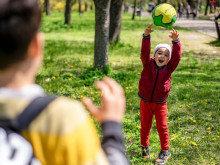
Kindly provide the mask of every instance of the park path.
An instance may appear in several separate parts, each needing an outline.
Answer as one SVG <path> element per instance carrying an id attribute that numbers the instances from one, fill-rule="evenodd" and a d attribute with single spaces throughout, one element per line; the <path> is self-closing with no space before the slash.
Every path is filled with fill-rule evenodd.
<path id="1" fill-rule="evenodd" d="M 213 37 L 217 38 L 217 34 L 214 21 L 212 20 L 202 20 L 192 19 L 178 18 L 175 24 L 175 26 L 183 27 L 186 28 L 190 29 L 195 30 L 204 34 L 206 34 Z"/>

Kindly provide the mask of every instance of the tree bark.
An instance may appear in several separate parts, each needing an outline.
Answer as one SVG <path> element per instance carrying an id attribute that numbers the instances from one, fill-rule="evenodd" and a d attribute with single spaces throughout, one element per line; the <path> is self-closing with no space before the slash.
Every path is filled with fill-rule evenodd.
<path id="1" fill-rule="evenodd" d="M 73 0 L 66 0 L 65 13 L 64 12 L 65 18 L 65 22 L 64 23 L 68 25 L 71 25 L 71 16 L 72 6 Z"/>
<path id="2" fill-rule="evenodd" d="M 207 0 L 205 11 L 205 15 L 207 15 L 208 11 L 209 4 L 209 0 Z"/>
<path id="3" fill-rule="evenodd" d="M 108 65 L 108 61 L 109 41 L 109 24 L 110 17 L 109 13 L 110 7 L 110 0 L 94 0 L 95 8 L 95 32 L 94 59 L 94 67 L 98 68 L 103 71 L 104 71 L 104 66 Z"/>
<path id="4" fill-rule="evenodd" d="M 82 0 L 78 0 L 79 4 L 79 8 L 78 12 L 79 10 L 79 15 L 82 15 L 83 14 L 82 7 Z"/>
<path id="5" fill-rule="evenodd" d="M 142 12 L 143 4 L 143 0 L 140 0 L 140 19 L 142 16 Z"/>
<path id="6" fill-rule="evenodd" d="M 50 4 L 50 0 L 45 0 L 44 3 L 45 7 L 44 5 L 45 9 L 46 15 L 51 15 Z"/>
<path id="7" fill-rule="evenodd" d="M 85 12 L 87 12 L 88 8 L 88 4 L 89 3 L 85 2 Z"/>
<path id="8" fill-rule="evenodd" d="M 134 0 L 134 8 L 132 18 L 133 21 L 135 18 L 136 12 L 136 8 L 137 0 Z"/>
<path id="9" fill-rule="evenodd" d="M 110 44 L 113 44 L 119 41 L 120 37 L 121 25 L 123 10 L 123 6 L 124 0 L 111 0 L 110 11 L 110 23 L 109 36 L 109 40 Z"/>

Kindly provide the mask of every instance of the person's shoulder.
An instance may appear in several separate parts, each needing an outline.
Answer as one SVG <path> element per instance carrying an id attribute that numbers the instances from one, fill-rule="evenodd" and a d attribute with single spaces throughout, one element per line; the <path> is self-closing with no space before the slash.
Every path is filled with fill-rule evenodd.
<path id="1" fill-rule="evenodd" d="M 47 108 L 47 111 L 51 112 L 51 117 L 58 117 L 59 120 L 62 120 L 62 118 L 69 119 L 74 119 L 76 121 L 81 120 L 85 120 L 83 119 L 87 118 L 87 112 L 85 109 L 85 108 L 80 101 L 76 100 L 61 96 L 61 97 L 56 98 Z"/>
<path id="2" fill-rule="evenodd" d="M 72 132 L 75 129 L 79 127 L 89 120 L 89 116 L 88 113 L 82 103 L 76 100 L 61 96 L 62 97 L 57 97 L 54 101 L 49 104 L 39 116 L 38 119 L 33 122 L 32 128 L 45 133 L 51 133 L 58 134 L 56 133 L 64 134 Z"/>

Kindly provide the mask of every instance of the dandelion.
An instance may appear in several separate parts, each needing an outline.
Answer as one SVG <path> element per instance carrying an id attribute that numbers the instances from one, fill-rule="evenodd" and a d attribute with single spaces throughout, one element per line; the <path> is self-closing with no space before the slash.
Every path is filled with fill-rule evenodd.
<path id="1" fill-rule="evenodd" d="M 131 138 L 127 141 L 131 142 L 132 140 L 132 138 Z"/>
<path id="2" fill-rule="evenodd" d="M 69 78 L 68 81 L 69 79 L 69 81 L 73 79 Z"/>
<path id="3" fill-rule="evenodd" d="M 208 127 L 207 130 L 210 130 L 212 128 Z"/>
<path id="4" fill-rule="evenodd" d="M 208 116 L 209 117 L 211 117 L 210 113 Z"/>
<path id="5" fill-rule="evenodd" d="M 186 143 L 183 143 L 182 146 L 185 147 L 186 145 Z"/>
<path id="6" fill-rule="evenodd" d="M 137 128 L 140 129 L 142 128 L 138 125 Z"/>
<path id="7" fill-rule="evenodd" d="M 193 146 L 197 146 L 196 142 L 190 141 L 190 142 Z"/>
<path id="8" fill-rule="evenodd" d="M 172 140 L 174 140 L 178 137 L 174 134 L 171 139 Z"/>
<path id="9" fill-rule="evenodd" d="M 55 79 L 55 76 L 52 76 L 51 79 Z"/>
<path id="10" fill-rule="evenodd" d="M 194 123 L 196 123 L 196 120 L 193 120 Z"/>
<path id="11" fill-rule="evenodd" d="M 191 139 L 191 137 L 186 137 L 189 139 Z"/>
<path id="12" fill-rule="evenodd" d="M 184 106 L 180 105 L 179 104 L 179 108 L 182 108 Z"/>
<path id="13" fill-rule="evenodd" d="M 214 138 L 211 140 L 215 140 L 214 141 L 218 139 Z"/>
<path id="14" fill-rule="evenodd" d="M 203 140 L 205 137 L 206 136 L 202 136 Z"/>
<path id="15" fill-rule="evenodd" d="M 131 102 L 130 104 L 129 102 L 129 106 L 132 106 Z"/>
<path id="16" fill-rule="evenodd" d="M 77 66 L 77 64 L 74 65 Z"/>
<path id="17" fill-rule="evenodd" d="M 183 119 L 179 118 L 178 118 L 179 121 Z"/>

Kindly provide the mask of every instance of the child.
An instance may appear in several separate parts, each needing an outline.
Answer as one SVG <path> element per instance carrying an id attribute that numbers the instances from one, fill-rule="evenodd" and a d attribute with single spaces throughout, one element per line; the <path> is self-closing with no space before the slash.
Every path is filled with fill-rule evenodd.
<path id="1" fill-rule="evenodd" d="M 79 101 L 64 97 L 58 97 L 45 108 L 42 113 L 37 116 L 26 129 L 21 132 L 21 135 L 32 144 L 36 158 L 44 165 L 83 165 L 81 164 L 98 165 L 121 164 L 125 165 L 129 164 L 124 152 L 124 143 L 122 133 L 122 121 L 125 110 L 125 100 L 123 88 L 117 82 L 110 78 L 106 77 L 101 81 L 97 81 L 95 85 L 102 93 L 102 102 L 101 107 L 97 108 L 89 98 L 82 99 L 84 104 L 101 125 L 103 138 L 102 142 L 100 145 L 99 137 L 96 129 L 84 106 Z M 36 74 L 42 64 L 43 56 L 43 47 L 44 39 L 43 35 L 39 30 L 41 19 L 41 10 L 37 0 L 0 0 L 0 119 L 10 119 L 14 118 L 21 113 L 28 104 L 37 97 L 46 95 L 43 88 L 35 83 Z M 30 151 L 28 147 L 22 148 L 17 137 L 15 140 L 15 135 L 5 138 L 6 132 L 0 128 L 0 164 L 23 164 L 22 160 L 28 164 L 38 164 L 35 159 L 29 156 Z M 5 147 L 4 143 L 6 140 L 11 143 L 11 147 Z M 27 153 L 21 153 L 22 149 Z M 33 163 L 28 163 L 28 159 Z M 1 153 L 5 151 L 6 155 Z"/>
<path id="2" fill-rule="evenodd" d="M 138 94 L 141 99 L 140 104 L 141 130 L 140 130 L 142 150 L 142 158 L 150 158 L 149 147 L 149 140 L 150 132 L 152 125 L 152 119 L 154 114 L 156 119 L 156 124 L 160 139 L 161 145 L 161 151 L 157 160 L 156 159 L 156 164 L 165 164 L 167 160 L 171 155 L 169 151 L 169 136 L 167 122 L 167 98 L 170 90 L 171 84 L 171 74 L 176 68 L 179 63 L 180 59 L 181 51 L 181 45 L 178 38 L 179 36 L 178 32 L 172 29 L 169 36 L 172 40 L 173 46 L 172 50 L 168 44 L 161 44 L 157 45 L 154 51 L 154 60 L 150 56 L 150 33 L 153 32 L 151 23 L 145 30 L 142 41 L 141 56 L 142 63 L 143 65 L 143 69 L 139 83 L 139 90 Z"/>

